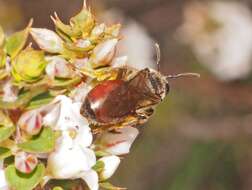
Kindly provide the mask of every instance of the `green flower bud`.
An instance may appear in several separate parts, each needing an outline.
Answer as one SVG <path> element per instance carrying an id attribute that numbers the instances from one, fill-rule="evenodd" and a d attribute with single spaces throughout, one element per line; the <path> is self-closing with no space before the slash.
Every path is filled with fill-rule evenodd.
<path id="1" fill-rule="evenodd" d="M 47 62 L 45 59 L 44 52 L 31 49 L 27 49 L 27 50 L 22 51 L 17 57 L 12 65 L 12 74 L 15 79 L 17 82 L 21 81 L 30 82 L 34 82 L 40 79 L 43 73 L 46 66 Z"/>

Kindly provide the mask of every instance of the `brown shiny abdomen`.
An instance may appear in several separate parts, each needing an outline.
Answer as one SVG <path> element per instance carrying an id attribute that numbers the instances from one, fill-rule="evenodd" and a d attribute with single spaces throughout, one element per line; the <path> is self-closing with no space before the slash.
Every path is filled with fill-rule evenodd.
<path id="1" fill-rule="evenodd" d="M 108 124 L 117 122 L 128 115 L 134 112 L 139 98 L 136 97 L 138 93 L 131 90 L 129 87 L 127 82 L 120 80 L 113 80 L 109 81 L 106 81 L 92 89 L 87 96 L 85 101 L 83 105 L 82 104 L 81 114 L 88 119 L 96 122 L 102 124 Z"/>

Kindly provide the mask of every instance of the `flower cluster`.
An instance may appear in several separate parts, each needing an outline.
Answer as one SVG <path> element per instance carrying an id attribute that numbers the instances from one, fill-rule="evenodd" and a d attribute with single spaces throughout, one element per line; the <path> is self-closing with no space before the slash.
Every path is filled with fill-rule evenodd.
<path id="1" fill-rule="evenodd" d="M 125 65 L 128 60 L 124 57 L 116 57 L 116 47 L 120 38 L 120 24 L 109 26 L 97 23 L 90 10 L 84 5 L 83 9 L 75 16 L 71 18 L 69 24 L 64 24 L 56 14 L 51 17 L 56 27 L 56 32 L 42 28 L 32 28 L 32 19 L 26 28 L 7 37 L 0 27 L 0 152 L 0 190 L 31 190 L 37 188 L 43 188 L 53 179 L 67 180 L 81 179 L 86 183 L 86 188 L 91 190 L 106 189 L 123 189 L 114 186 L 107 181 L 114 173 L 120 164 L 121 157 L 129 152 L 131 146 L 138 134 L 138 129 L 130 126 L 119 128 L 115 131 L 103 131 L 98 134 L 94 133 L 87 119 L 80 114 L 80 108 L 88 92 L 99 82 L 116 78 L 115 68 Z M 29 36 L 33 38 L 39 48 L 34 48 L 33 44 L 28 42 Z M 61 189 L 59 186 L 54 189 Z"/>
<path id="2" fill-rule="evenodd" d="M 224 81 L 231 81 L 245 79 L 251 75 L 252 66 L 251 62 L 252 56 L 252 14 L 246 3 L 238 1 L 214 1 L 200 2 L 197 1 L 189 3 L 185 8 L 184 13 L 184 22 L 179 29 L 179 40 L 187 45 L 189 45 L 195 55 L 200 62 L 215 75 L 217 79 Z"/>

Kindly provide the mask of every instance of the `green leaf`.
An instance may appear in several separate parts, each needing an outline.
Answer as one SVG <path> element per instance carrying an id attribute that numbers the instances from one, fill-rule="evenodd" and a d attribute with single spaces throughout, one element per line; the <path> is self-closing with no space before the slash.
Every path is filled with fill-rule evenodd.
<path id="1" fill-rule="evenodd" d="M 8 127 L 10 126 L 2 127 L 4 126 L 0 127 L 0 142 L 1 142 L 7 139 L 12 135 L 15 130 L 15 127 L 14 126 Z"/>
<path id="2" fill-rule="evenodd" d="M 50 92 L 45 92 L 43 93 L 38 95 L 32 98 L 28 105 L 27 105 L 26 109 L 30 110 L 31 109 L 35 109 L 41 107 L 41 106 L 49 103 L 54 99 L 54 95 L 53 97 Z"/>
<path id="3" fill-rule="evenodd" d="M 37 186 L 39 184 L 43 177 L 45 172 L 45 167 L 43 164 L 39 164 L 33 172 L 29 174 L 25 174 L 18 171 L 16 169 L 14 165 L 9 165 L 5 170 L 5 175 L 9 185 L 10 185 L 11 189 L 16 190 L 31 190 Z"/>
<path id="4" fill-rule="evenodd" d="M 2 27 L 0 25 L 0 48 L 3 44 L 5 39 L 5 35 Z"/>
<path id="5" fill-rule="evenodd" d="M 62 34 L 60 35 L 65 34 L 63 35 L 67 37 L 68 35 L 71 40 L 71 37 L 81 37 L 81 31 L 76 30 L 78 31 L 73 30 L 73 28 L 69 25 L 64 24 L 59 18 L 57 15 L 58 14 L 55 14 L 55 18 L 52 17 L 52 19 L 56 27 L 56 31 L 59 35 Z"/>
<path id="6" fill-rule="evenodd" d="M 112 155 L 107 152 L 103 151 L 98 150 L 100 151 L 95 151 L 96 158 L 97 157 L 102 157 Z"/>
<path id="7" fill-rule="evenodd" d="M 47 62 L 45 59 L 45 56 L 43 51 L 39 51 L 31 49 L 26 49 L 19 54 L 13 63 L 12 74 L 16 81 L 34 82 L 40 79 L 40 78 L 43 73 L 46 66 Z"/>
<path id="8" fill-rule="evenodd" d="M 102 182 L 104 183 L 99 183 L 99 184 L 102 189 L 109 190 L 126 190 L 126 188 L 117 187 L 108 182 Z"/>
<path id="9" fill-rule="evenodd" d="M 1 142 L 9 138 L 15 130 L 15 126 L 14 128 L 13 124 L 9 118 L 10 117 L 7 117 L 1 110 L 0 112 L 0 142 Z"/>
<path id="10" fill-rule="evenodd" d="M 10 149 L 4 147 L 0 147 L 0 160 L 4 160 L 6 158 L 12 155 L 12 153 Z"/>
<path id="11" fill-rule="evenodd" d="M 95 21 L 91 12 L 85 8 L 83 8 L 80 13 L 79 13 L 75 16 L 71 18 L 70 22 L 73 26 L 74 30 L 79 30 L 83 33 L 89 33 L 93 28 L 95 24 Z"/>
<path id="12" fill-rule="evenodd" d="M 24 30 L 14 33 L 14 34 L 7 38 L 6 42 L 5 47 L 7 54 L 11 56 L 11 58 L 13 58 L 23 49 L 25 45 L 29 34 L 29 30 L 31 26 L 33 21 L 31 19 L 28 25 Z"/>
<path id="13" fill-rule="evenodd" d="M 62 79 L 58 78 L 54 79 L 50 85 L 51 87 L 56 88 L 70 88 L 75 85 L 79 83 L 81 80 L 81 78 L 77 76 L 75 78 L 71 79 Z"/>
<path id="14" fill-rule="evenodd" d="M 105 165 L 103 161 L 97 161 L 96 164 L 91 168 L 97 172 L 100 172 L 104 170 Z"/>
<path id="15" fill-rule="evenodd" d="M 32 153 L 47 153 L 52 152 L 55 146 L 56 136 L 52 129 L 48 127 L 44 127 L 39 135 L 34 136 L 32 139 L 18 145 L 18 147 L 27 152 Z"/>
<path id="16" fill-rule="evenodd" d="M 0 49 L 0 68 L 1 68 L 5 67 L 6 63 L 6 55 L 3 50 Z"/>

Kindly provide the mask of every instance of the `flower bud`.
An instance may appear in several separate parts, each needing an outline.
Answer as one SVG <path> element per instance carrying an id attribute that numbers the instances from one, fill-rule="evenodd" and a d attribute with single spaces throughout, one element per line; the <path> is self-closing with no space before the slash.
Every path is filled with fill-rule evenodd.
<path id="1" fill-rule="evenodd" d="M 38 80 L 40 78 L 44 71 L 44 69 L 47 63 L 44 56 L 44 52 L 31 49 L 27 49 L 27 50 L 22 51 L 16 58 L 14 62 L 12 64 L 12 74 L 16 81 L 34 82 Z"/>
<path id="2" fill-rule="evenodd" d="M 17 170 L 23 173 L 27 173 L 27 174 L 32 172 L 36 167 L 38 163 L 37 157 L 34 155 L 23 152 L 18 152 L 15 156 L 15 166 Z"/>
<path id="3" fill-rule="evenodd" d="M 81 39 L 76 42 L 76 47 L 81 48 L 87 48 L 91 46 L 92 45 L 90 41 L 91 40 L 85 40 Z"/>
<path id="4" fill-rule="evenodd" d="M 117 46 L 118 40 L 116 39 L 110 39 L 112 40 L 108 40 L 100 44 L 95 48 L 91 57 L 91 62 L 93 63 L 93 67 L 95 68 L 101 66 L 103 66 L 109 64 L 112 60 L 115 54 L 116 48 L 116 44 Z"/>
<path id="5" fill-rule="evenodd" d="M 46 58 L 49 63 L 46 67 L 46 71 L 47 75 L 51 78 L 57 77 L 62 78 L 71 78 L 73 75 L 73 71 L 70 67 L 67 61 L 64 59 L 60 57 L 56 56 L 52 57 L 48 57 Z"/>
<path id="6" fill-rule="evenodd" d="M 104 23 L 101 24 L 94 27 L 91 33 L 91 36 L 96 37 L 98 37 L 105 32 L 105 29 L 106 27 Z"/>
<path id="7" fill-rule="evenodd" d="M 107 156 L 100 159 L 98 160 L 101 161 L 104 163 L 104 168 L 100 174 L 100 176 L 102 180 L 106 180 L 110 178 L 114 174 L 118 167 L 120 163 L 120 158 L 118 156 L 114 156 L 115 155 L 111 156 Z"/>
<path id="8" fill-rule="evenodd" d="M 18 89 L 14 87 L 11 83 L 11 81 L 8 81 L 4 84 L 3 89 L 3 101 L 8 102 L 15 102 L 13 101 L 17 100 L 18 93 Z"/>
<path id="9" fill-rule="evenodd" d="M 31 135 L 35 135 L 39 133 L 42 127 L 42 123 L 43 119 L 40 113 L 36 110 L 32 110 L 32 111 L 25 112 L 20 118 L 18 122 L 18 126 L 24 131 L 28 134 Z"/>
<path id="10" fill-rule="evenodd" d="M 48 52 L 53 53 L 58 53 L 62 51 L 63 49 L 63 42 L 59 36 L 54 32 L 50 30 L 46 29 L 38 28 L 32 28 L 31 30 L 31 34 L 33 38 L 38 44 L 40 48 Z"/>

